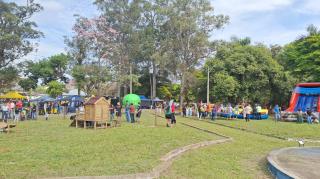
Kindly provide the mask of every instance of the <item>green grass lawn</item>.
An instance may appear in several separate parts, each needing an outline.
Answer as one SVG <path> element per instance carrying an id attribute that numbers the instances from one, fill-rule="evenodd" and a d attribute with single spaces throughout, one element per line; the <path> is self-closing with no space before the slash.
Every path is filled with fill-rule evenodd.
<path id="1" fill-rule="evenodd" d="M 175 160 L 171 168 L 161 178 L 271 178 L 266 166 L 266 157 L 271 150 L 284 147 L 297 146 L 297 142 L 291 142 L 221 126 L 214 123 L 223 124 L 268 134 L 274 134 L 284 137 L 312 137 L 318 134 L 319 125 L 312 125 L 280 122 L 276 124 L 272 121 L 253 121 L 246 123 L 241 120 L 230 121 L 220 120 L 213 123 L 177 117 L 178 125 L 173 128 L 166 128 L 164 118 L 158 118 L 158 126 L 153 128 L 154 116 L 144 110 L 141 124 L 128 124 L 123 122 L 121 127 L 95 130 L 69 127 L 70 121 L 57 116 L 52 118 L 48 121 L 42 120 L 20 122 L 11 134 L 0 134 L 0 178 L 34 178 L 64 176 L 90 176 L 109 175 L 130 174 L 148 171 L 160 163 L 159 158 L 173 149 L 193 143 L 208 140 L 222 139 L 220 137 L 179 124 L 182 122 L 232 137 L 234 141 L 227 143 L 206 147 L 188 152 Z M 306 145 L 320 145 L 316 144 L 306 143 Z"/>
<path id="2" fill-rule="evenodd" d="M 84 129 L 69 127 L 70 121 L 57 116 L 51 118 L 48 122 L 42 119 L 35 121 L 27 121 L 18 123 L 17 127 L 9 134 L 0 134 L 0 178 L 30 178 L 60 176 L 88 176 L 125 174 L 148 171 L 157 165 L 161 156 L 176 148 L 201 141 L 219 139 L 220 137 L 193 129 L 185 126 L 178 125 L 174 128 L 166 128 L 164 119 L 158 118 L 159 127 L 152 127 L 154 118 L 151 114 L 144 112 L 142 118 L 141 124 L 128 124 L 123 122 L 121 127 L 95 130 L 91 129 Z"/>
<path id="3" fill-rule="evenodd" d="M 320 129 L 320 125 L 316 124 L 308 125 L 310 124 L 305 123 L 301 124 L 294 122 L 275 122 L 275 121 L 271 119 L 265 120 L 252 120 L 246 124 L 245 120 L 240 119 L 234 120 L 219 119 L 214 121 L 217 122 L 215 123 L 227 125 L 233 127 L 239 128 L 247 130 L 264 134 L 272 135 L 277 136 L 288 138 L 303 138 L 307 139 L 320 140 L 320 136 L 319 133 Z"/>
<path id="4" fill-rule="evenodd" d="M 176 160 L 168 173 L 161 178 L 241 178 L 245 179 L 252 178 L 273 178 L 267 170 L 267 164 L 266 157 L 271 150 L 284 147 L 297 146 L 297 142 L 290 142 L 270 137 L 255 134 L 229 128 L 197 120 L 185 119 L 179 118 L 178 121 L 187 123 L 205 129 L 218 132 L 232 137 L 234 141 L 230 143 L 221 144 L 214 146 L 203 148 L 199 150 L 189 152 Z M 259 125 L 258 122 L 253 122 L 249 125 Z M 304 127 L 308 129 L 308 126 L 300 125 L 300 129 Z M 287 125 L 292 126 L 288 123 L 287 122 L 279 125 Z M 230 123 L 235 121 L 226 121 Z M 305 145 L 314 145 L 310 143 Z M 236 121 L 240 123 L 242 121 Z M 273 123 L 267 123 L 271 125 Z M 320 144 L 314 144 L 319 146 Z"/>

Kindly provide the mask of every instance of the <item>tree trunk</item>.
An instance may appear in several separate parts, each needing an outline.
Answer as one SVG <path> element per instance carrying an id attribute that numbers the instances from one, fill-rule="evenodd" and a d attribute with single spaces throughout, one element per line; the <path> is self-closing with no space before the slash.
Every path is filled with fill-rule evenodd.
<path id="1" fill-rule="evenodd" d="M 185 84 L 185 76 L 184 71 L 182 74 L 181 81 L 180 96 L 180 108 L 181 114 L 182 116 L 182 111 L 184 100 L 184 90 L 185 86 L 184 88 Z"/>
<path id="2" fill-rule="evenodd" d="M 149 73 L 150 75 L 150 99 L 153 99 L 153 88 L 152 75 L 153 74 Z"/>
<path id="3" fill-rule="evenodd" d="M 153 99 L 157 96 L 156 92 L 157 86 L 157 71 L 155 62 L 153 60 L 153 62 L 152 66 L 153 64 L 153 68 L 152 83 L 152 91 L 153 89 L 152 94 L 152 99 Z"/>
<path id="4" fill-rule="evenodd" d="M 117 90 L 117 97 L 121 98 L 120 97 L 121 93 L 121 87 L 119 82 L 116 82 Z"/>
<path id="5" fill-rule="evenodd" d="M 209 104 L 209 99 L 210 101 L 209 97 L 210 99 L 210 83 L 209 78 L 210 74 L 209 67 L 208 67 L 207 71 L 208 69 L 207 76 L 207 104 Z"/>
<path id="6" fill-rule="evenodd" d="M 124 88 L 124 95 L 125 97 L 128 93 L 127 85 L 124 85 L 123 90 Z"/>
<path id="7" fill-rule="evenodd" d="M 133 84 L 132 86 L 133 81 L 132 76 L 132 66 L 130 63 L 130 94 L 132 94 L 133 90 L 132 91 Z"/>

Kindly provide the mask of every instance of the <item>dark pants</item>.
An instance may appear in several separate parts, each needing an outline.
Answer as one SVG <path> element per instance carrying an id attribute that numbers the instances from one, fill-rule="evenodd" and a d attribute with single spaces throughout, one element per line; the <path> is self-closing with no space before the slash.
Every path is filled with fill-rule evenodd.
<path id="1" fill-rule="evenodd" d="M 176 120 L 175 115 L 173 112 L 171 115 L 171 124 L 176 124 Z"/>
<path id="2" fill-rule="evenodd" d="M 135 118 L 134 113 L 130 113 L 131 124 L 132 123 L 136 122 L 135 121 Z"/>

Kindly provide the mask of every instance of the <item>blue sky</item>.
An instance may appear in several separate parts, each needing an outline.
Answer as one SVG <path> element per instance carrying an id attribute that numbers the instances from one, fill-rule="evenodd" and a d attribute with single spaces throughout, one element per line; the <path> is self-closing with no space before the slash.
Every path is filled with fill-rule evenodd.
<path id="1" fill-rule="evenodd" d="M 224 14 L 230 16 L 230 23 L 225 26 L 222 30 L 217 31 L 212 35 L 211 39 L 224 39 L 228 40 L 231 36 L 246 37 L 250 37 L 253 42 L 261 42 L 267 44 L 278 44 L 283 45 L 294 40 L 299 36 L 306 33 L 306 25 L 313 24 L 320 28 L 320 0 L 211 0 L 217 14 Z M 43 6 L 44 10 L 33 17 L 33 20 L 38 24 L 39 28 L 46 36 L 38 41 L 39 46 L 37 51 L 27 56 L 26 58 L 35 60 L 47 57 L 57 53 L 64 52 L 65 48 L 63 36 L 72 36 L 72 27 L 75 21 L 74 14 L 77 14 L 88 17 L 98 16 L 98 12 L 93 4 L 93 0 L 34 0 Z M 15 2 L 19 4 L 26 4 L 26 0 L 4 0 L 8 2 Z"/>

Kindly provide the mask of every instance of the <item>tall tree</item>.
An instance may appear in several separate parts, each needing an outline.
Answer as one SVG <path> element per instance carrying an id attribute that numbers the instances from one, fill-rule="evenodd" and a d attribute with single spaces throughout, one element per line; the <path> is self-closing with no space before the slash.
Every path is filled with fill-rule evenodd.
<path id="1" fill-rule="evenodd" d="M 244 101 L 253 102 L 258 102 L 262 104 L 275 103 L 273 102 L 282 103 L 288 102 L 290 93 L 291 86 L 295 83 L 293 78 L 285 72 L 282 66 L 276 60 L 272 58 L 272 53 L 270 49 L 260 44 L 256 45 L 249 45 L 236 42 L 238 41 L 226 42 L 221 42 L 217 43 L 215 57 L 207 61 L 204 70 L 204 74 L 207 67 L 210 67 L 212 72 L 210 78 L 211 79 L 210 83 L 214 86 L 210 92 L 215 97 L 214 100 L 223 102 L 227 101 L 232 102 L 240 102 Z"/>
<path id="2" fill-rule="evenodd" d="M 134 57 L 136 53 L 137 49 L 137 45 L 135 39 L 137 31 L 139 24 L 139 19 L 141 14 L 140 9 L 141 0 L 131 0 L 133 1 L 126 0 L 120 0 L 116 1 L 112 0 L 96 0 L 95 3 L 98 7 L 102 13 L 102 15 L 108 23 L 108 25 L 118 33 L 116 40 L 117 46 L 116 50 L 114 50 L 114 54 L 113 58 L 111 58 L 114 70 L 114 78 L 118 83 L 118 95 L 120 95 L 120 87 L 124 85 L 125 93 L 128 85 L 126 78 L 132 76 L 132 74 L 127 73 L 132 71 Z M 132 86 L 129 87 L 132 89 Z"/>
<path id="3" fill-rule="evenodd" d="M 42 84 L 47 84 L 51 81 L 55 80 L 59 80 L 65 83 L 68 79 L 67 80 L 66 73 L 67 65 L 70 57 L 64 54 L 57 54 L 59 55 L 54 55 L 50 57 L 37 62 L 31 61 L 26 61 L 21 65 L 25 66 L 24 73 L 24 75 L 30 79 L 29 82 L 33 81 L 33 85 L 38 83 L 39 80 L 41 80 Z M 23 84 L 27 81 L 23 80 L 20 84 Z"/>
<path id="4" fill-rule="evenodd" d="M 180 102 L 182 106 L 187 91 L 186 84 L 186 75 L 194 70 L 195 66 L 199 64 L 200 60 L 208 57 L 210 53 L 209 42 L 210 33 L 217 29 L 221 28 L 228 21 L 228 17 L 221 15 L 214 15 L 214 10 L 209 0 L 174 0 L 170 1 L 168 13 L 169 15 L 169 19 L 165 26 L 168 34 L 167 41 L 167 49 L 171 55 L 174 64 L 177 68 L 175 71 L 179 78 L 181 83 L 180 95 L 181 97 Z"/>
<path id="5" fill-rule="evenodd" d="M 12 66 L 10 66 L 0 69 L 0 89 L 3 93 L 3 90 L 6 90 L 11 88 L 15 85 L 19 78 L 19 72 L 16 68 Z"/>
<path id="6" fill-rule="evenodd" d="M 46 92 L 52 97 L 55 98 L 62 94 L 64 90 L 65 86 L 64 84 L 57 81 L 52 81 L 48 83 L 48 87 Z"/>
<path id="7" fill-rule="evenodd" d="M 28 6 L 19 6 L 15 3 L 7 3 L 1 0 L 0 1 L 0 68 L 6 67 L 8 65 L 12 63 L 12 62 L 25 56 L 34 50 L 35 44 L 30 40 L 39 38 L 43 35 L 40 31 L 36 30 L 37 24 L 31 20 L 30 20 L 33 14 L 40 11 L 42 8 L 39 4 L 35 3 L 34 4 L 34 0 L 30 0 Z"/>
<path id="8" fill-rule="evenodd" d="M 320 33 L 315 26 L 309 26 L 307 30 L 308 30 L 309 34 L 307 36 L 303 36 L 285 46 L 282 52 L 279 57 L 280 62 L 284 64 L 286 70 L 290 71 L 291 75 L 297 77 L 301 81 L 307 82 L 316 81 L 320 81 L 320 75 L 319 77 L 320 69 L 319 67 L 320 63 Z"/>

